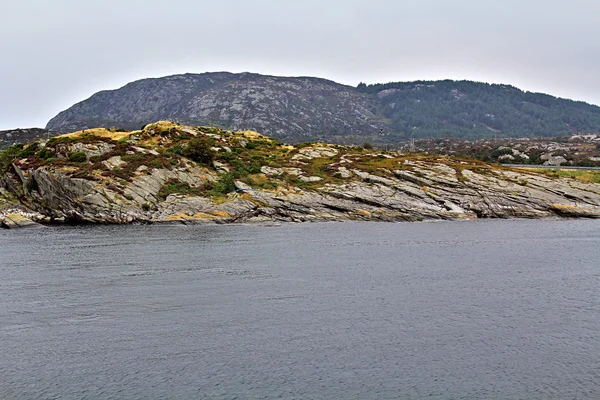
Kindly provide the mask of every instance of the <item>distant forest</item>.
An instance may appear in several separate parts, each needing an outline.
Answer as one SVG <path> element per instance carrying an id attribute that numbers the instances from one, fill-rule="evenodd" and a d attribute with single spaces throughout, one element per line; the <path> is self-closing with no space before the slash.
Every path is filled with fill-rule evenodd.
<path id="1" fill-rule="evenodd" d="M 600 107 L 581 102 L 557 98 L 546 94 L 526 92 L 512 86 L 465 81 L 443 80 L 445 81 L 430 81 L 402 82 L 367 85 L 363 83 L 358 85 L 357 90 L 377 97 L 380 107 L 373 111 L 389 125 L 388 141 L 393 141 L 411 138 L 439 137 L 485 138 L 490 137 L 548 137 L 565 136 L 580 132 L 600 132 Z"/>

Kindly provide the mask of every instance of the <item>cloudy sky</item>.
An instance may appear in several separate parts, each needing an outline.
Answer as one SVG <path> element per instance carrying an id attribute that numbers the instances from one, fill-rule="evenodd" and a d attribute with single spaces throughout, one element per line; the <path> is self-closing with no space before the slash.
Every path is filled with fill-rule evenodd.
<path id="1" fill-rule="evenodd" d="M 1 0 L 0 55 L 0 129 L 41 126 L 60 111 L 100 90 L 118 88 L 133 80 L 189 72 L 225 71 L 238 72 L 247 71 L 273 75 L 322 77 L 346 84 L 449 78 L 511 84 L 524 89 L 600 104 L 600 0 L 205 0 L 204 0 Z"/>

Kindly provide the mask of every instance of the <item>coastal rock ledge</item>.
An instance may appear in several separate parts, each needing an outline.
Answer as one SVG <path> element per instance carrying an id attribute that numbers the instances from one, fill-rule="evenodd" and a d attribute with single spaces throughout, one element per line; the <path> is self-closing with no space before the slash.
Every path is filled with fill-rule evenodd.
<path id="1" fill-rule="evenodd" d="M 318 143 L 289 146 L 255 132 L 232 132 L 214 128 L 183 126 L 161 120 L 136 131 L 97 129 L 81 131 L 11 148 L 2 155 L 4 163 L 0 177 L 0 227 L 17 227 L 63 221 L 69 223 L 109 223 L 202 222 L 331 221 L 350 220 L 417 221 L 430 219 L 600 217 L 600 184 L 594 182 L 596 178 L 577 179 L 558 176 L 557 172 L 511 169 L 470 160 L 432 155 L 378 151 L 365 146 L 343 146 Z"/>

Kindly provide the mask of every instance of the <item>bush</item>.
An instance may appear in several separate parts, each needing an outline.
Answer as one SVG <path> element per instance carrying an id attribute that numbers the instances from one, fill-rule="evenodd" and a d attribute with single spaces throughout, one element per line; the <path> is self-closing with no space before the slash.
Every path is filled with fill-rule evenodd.
<path id="1" fill-rule="evenodd" d="M 373 145 L 369 142 L 364 142 L 362 146 L 365 149 L 373 149 Z"/>
<path id="2" fill-rule="evenodd" d="M 194 138 L 189 141 L 187 146 L 182 150 L 183 155 L 188 158 L 199 163 L 204 164 L 208 164 L 214 160 L 215 156 L 215 152 L 211 149 L 211 145 L 209 141 L 204 138 Z"/>
<path id="3" fill-rule="evenodd" d="M 22 148 L 22 145 L 14 145 L 3 151 L 0 151 L 0 172 L 6 169 L 18 155 Z"/>
<path id="4" fill-rule="evenodd" d="M 230 162 L 235 159 L 238 159 L 238 156 L 234 153 L 225 152 L 221 152 L 220 154 L 219 152 L 219 159 L 226 162 Z"/>
<path id="5" fill-rule="evenodd" d="M 182 182 L 178 180 L 174 179 L 170 179 L 162 186 L 158 193 L 158 197 L 164 200 L 171 194 L 199 194 L 200 192 L 199 188 L 192 187 L 186 182 Z"/>
<path id="6" fill-rule="evenodd" d="M 183 155 L 183 149 L 181 145 L 177 145 L 167 149 L 167 152 L 179 155 Z"/>
<path id="7" fill-rule="evenodd" d="M 248 169 L 248 172 L 252 174 L 256 174 L 261 172 L 262 163 L 258 162 L 254 162 L 252 163 L 251 163 Z"/>
<path id="8" fill-rule="evenodd" d="M 512 149 L 508 148 L 501 148 L 503 149 L 498 148 L 493 150 L 492 151 L 490 155 L 492 159 L 496 160 L 503 155 L 512 155 L 513 153 Z"/>
<path id="9" fill-rule="evenodd" d="M 19 153 L 18 157 L 21 158 L 27 158 L 27 157 L 35 155 L 38 149 L 38 144 L 36 143 L 31 143 Z"/>
<path id="10" fill-rule="evenodd" d="M 213 187 L 208 193 L 215 196 L 223 195 L 235 191 L 234 176 L 230 173 L 224 175 L 215 183 Z"/>
<path id="11" fill-rule="evenodd" d="M 84 152 L 74 152 L 69 155 L 69 161 L 74 162 L 85 162 L 87 158 Z"/>
<path id="12" fill-rule="evenodd" d="M 47 160 L 48 159 L 54 157 L 54 152 L 53 152 L 47 148 L 43 148 L 38 154 L 38 157 L 41 159 Z"/>

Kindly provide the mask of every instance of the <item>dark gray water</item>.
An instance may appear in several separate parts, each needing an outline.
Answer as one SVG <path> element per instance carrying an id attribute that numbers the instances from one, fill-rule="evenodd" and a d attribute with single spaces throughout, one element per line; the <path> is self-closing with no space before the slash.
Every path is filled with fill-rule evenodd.
<path id="1" fill-rule="evenodd" d="M 284 224 L 280 226 L 134 226 L 58 227 L 38 230 L 0 231 L 0 398 L 5 399 L 264 399 L 600 399 L 600 221 L 517 221 L 469 222 Z"/>

